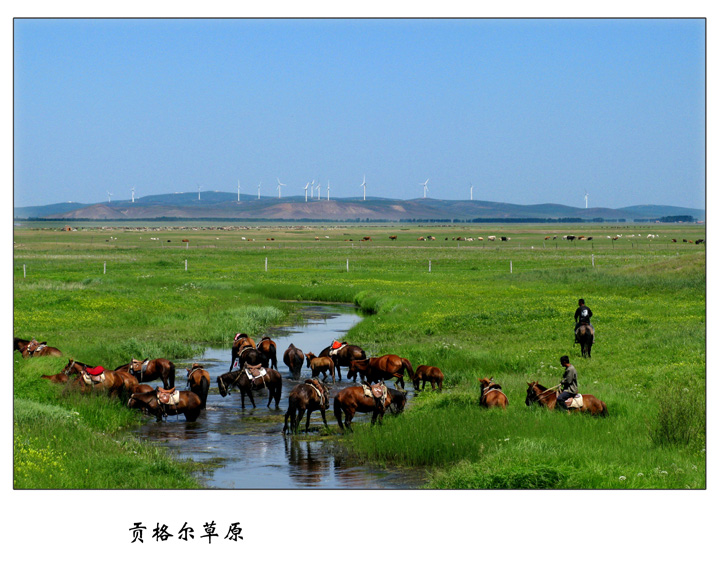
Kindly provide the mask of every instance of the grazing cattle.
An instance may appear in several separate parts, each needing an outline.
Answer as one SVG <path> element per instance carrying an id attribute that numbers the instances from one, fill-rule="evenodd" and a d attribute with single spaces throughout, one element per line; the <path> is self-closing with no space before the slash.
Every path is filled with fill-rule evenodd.
<path id="1" fill-rule="evenodd" d="M 428 235 L 427 240 L 434 241 L 437 239 L 433 236 L 429 236 Z"/>
<path id="2" fill-rule="evenodd" d="M 572 241 L 576 239 L 576 236 L 574 235 L 567 235 L 562 237 L 567 240 Z"/>
<path id="3" fill-rule="evenodd" d="M 618 240 L 619 238 L 619 236 L 616 236 L 612 238 L 612 240 L 613 242 Z"/>
<path id="4" fill-rule="evenodd" d="M 592 238 L 594 237 L 590 236 L 586 238 L 586 241 L 591 241 L 594 239 Z"/>
<path id="5" fill-rule="evenodd" d="M 549 240 L 551 237 L 552 236 L 547 236 L 543 239 L 545 240 Z"/>
<path id="6" fill-rule="evenodd" d="M 581 235 L 576 238 L 579 240 L 585 240 L 586 237 L 583 235 Z"/>
<path id="7" fill-rule="evenodd" d="M 702 243 L 704 243 L 704 239 L 699 239 L 695 241 L 695 244 L 698 245 Z"/>
<path id="8" fill-rule="evenodd" d="M 490 241 L 494 241 L 496 240 L 496 236 L 488 236 L 488 240 Z"/>
<path id="9" fill-rule="evenodd" d="M 479 236 L 478 239 L 478 241 L 483 241 L 483 237 Z"/>
<path id="10" fill-rule="evenodd" d="M 684 243 L 688 243 L 688 240 L 687 239 L 683 239 L 682 242 Z"/>
<path id="11" fill-rule="evenodd" d="M 502 236 L 501 239 L 501 241 L 505 242 L 510 240 L 510 238 L 508 237 Z"/>
<path id="12" fill-rule="evenodd" d="M 674 243 L 678 242 L 677 241 L 677 239 L 673 238 L 671 241 Z"/>
<path id="13" fill-rule="evenodd" d="M 372 241 L 371 237 L 370 236 L 366 236 L 362 238 L 361 241 Z"/>
<path id="14" fill-rule="evenodd" d="M 425 241 L 425 238 L 423 237 L 418 237 L 418 239 L 416 240 L 421 241 Z"/>
<path id="15" fill-rule="evenodd" d="M 389 236 L 389 239 L 393 241 L 398 239 L 396 235 L 391 235 L 393 236 Z"/>

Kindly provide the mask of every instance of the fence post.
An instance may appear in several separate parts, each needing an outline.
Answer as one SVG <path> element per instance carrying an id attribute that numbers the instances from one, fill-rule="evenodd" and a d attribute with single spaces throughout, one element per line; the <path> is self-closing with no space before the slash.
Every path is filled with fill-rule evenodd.
<path id="1" fill-rule="evenodd" d="M 267 272 L 268 268 L 268 259 L 266 256 L 265 261 L 265 272 Z"/>
<path id="2" fill-rule="evenodd" d="M 187 259 L 185 259 L 185 270 L 186 272 L 188 268 L 187 267 Z"/>
<path id="3" fill-rule="evenodd" d="M 429 270 L 427 271 L 431 272 L 431 260 L 429 260 Z"/>
<path id="4" fill-rule="evenodd" d="M 346 262 L 346 271 L 349 272 L 349 259 L 347 259 Z"/>
<path id="5" fill-rule="evenodd" d="M 23 264 L 23 277 L 26 278 L 26 266 L 27 265 Z"/>
<path id="6" fill-rule="evenodd" d="M 595 263 L 594 254 L 592 254 L 592 266 L 595 267 Z"/>
<path id="7" fill-rule="evenodd" d="M 511 262 L 510 260 L 510 272 L 512 275 L 513 271 L 512 260 Z"/>
<path id="8" fill-rule="evenodd" d="M 106 262 L 104 262 L 103 267 L 103 274 L 106 274 Z"/>

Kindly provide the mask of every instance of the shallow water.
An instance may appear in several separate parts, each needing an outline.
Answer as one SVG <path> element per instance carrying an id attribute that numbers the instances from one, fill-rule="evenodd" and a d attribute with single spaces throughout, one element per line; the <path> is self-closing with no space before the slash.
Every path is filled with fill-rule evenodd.
<path id="1" fill-rule="evenodd" d="M 296 437 L 282 434 L 289 392 L 298 383 L 310 377 L 310 370 L 304 365 L 300 380 L 292 380 L 281 356 L 291 343 L 306 353 L 311 351 L 317 354 L 335 339 L 341 339 L 348 330 L 362 319 L 354 307 L 335 305 L 307 305 L 300 310 L 306 320 L 302 325 L 272 329 L 267 334 L 277 343 L 278 369 L 283 378 L 283 389 L 278 410 L 267 408 L 267 390 L 254 393 L 257 408 L 253 409 L 246 398 L 246 409 L 242 410 L 239 391 L 223 398 L 217 391 L 216 377 L 230 370 L 230 349 L 207 349 L 201 358 L 176 362 L 178 387 L 185 389 L 186 369 L 194 362 L 202 363 L 211 376 L 211 389 L 207 401 L 207 408 L 195 423 L 186 422 L 183 416 L 172 416 L 162 423 L 150 421 L 140 429 L 139 435 L 165 446 L 180 457 L 213 462 L 219 466 L 201 475 L 200 479 L 207 488 L 236 489 L 350 488 L 359 489 L 388 488 L 405 489 L 417 487 L 423 482 L 423 472 L 403 469 L 375 469 L 353 463 L 336 440 L 320 439 L 322 420 L 319 411 L 312 414 L 309 434 L 301 433 Z M 336 432 L 339 426 L 332 415 L 332 401 L 326 416 L 331 429 Z M 331 389 L 331 396 L 348 384 L 345 367 L 342 380 Z M 353 422 L 369 421 L 370 415 L 357 414 Z M 305 417 L 299 430 L 304 430 Z"/>

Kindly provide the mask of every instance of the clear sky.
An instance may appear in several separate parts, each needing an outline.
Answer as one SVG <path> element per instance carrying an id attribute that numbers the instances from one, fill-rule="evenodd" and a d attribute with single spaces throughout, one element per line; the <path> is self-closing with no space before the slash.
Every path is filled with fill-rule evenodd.
<path id="1" fill-rule="evenodd" d="M 239 179 L 243 193 L 276 196 L 277 177 L 284 183 L 283 196 L 304 194 L 305 183 L 315 179 L 335 197 L 361 197 L 363 175 L 367 178 L 367 195 L 407 199 L 421 197 L 426 179 L 430 198 L 455 199 L 473 199 L 528 204 L 551 202 L 584 207 L 586 191 L 591 206 L 616 208 L 636 204 L 665 204 L 697 208 L 705 207 L 705 21 L 700 19 L 532 20 L 467 19 L 407 20 L 119 20 L 17 19 L 14 23 L 14 205 L 28 206 L 67 201 L 88 202 L 129 199 L 133 186 L 137 196 L 202 189 L 236 192 Z"/>

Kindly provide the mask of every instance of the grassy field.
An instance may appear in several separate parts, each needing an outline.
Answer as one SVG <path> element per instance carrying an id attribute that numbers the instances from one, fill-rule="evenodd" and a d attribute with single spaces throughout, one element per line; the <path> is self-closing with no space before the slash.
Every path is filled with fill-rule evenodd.
<path id="1" fill-rule="evenodd" d="M 126 363 L 130 356 L 188 358 L 207 345 L 228 346 L 237 330 L 259 336 L 265 327 L 293 318 L 293 300 L 352 302 L 371 313 L 346 338 L 373 355 L 392 353 L 443 369 L 446 389 L 442 394 L 422 393 L 401 417 L 386 419 L 383 427 L 358 426 L 355 435 L 343 440 L 356 455 L 369 461 L 426 467 L 429 488 L 705 488 L 706 253 L 704 244 L 683 241 L 704 238 L 704 227 L 636 224 L 479 226 L 364 225 L 246 226 L 193 223 L 171 229 L 139 223 L 135 229 L 78 225 L 76 231 L 16 227 L 14 259 L 14 335 L 42 339 L 78 360 L 110 366 Z M 195 487 L 191 463 L 177 463 L 149 445 L 132 440 L 127 432 L 140 418 L 110 399 L 71 396 L 38 376 L 59 371 L 67 359 L 23 359 L 14 354 L 15 487 L 50 488 Z M 607 403 L 610 417 L 601 420 L 525 407 L 526 383 L 533 380 L 552 387 L 562 375 L 558 357 L 567 353 L 578 370 L 580 391 L 595 395 Z M 591 306 L 597 337 L 592 359 L 582 359 L 572 339 L 573 313 L 580 296 Z M 511 400 L 505 413 L 483 411 L 478 407 L 478 377 L 493 376 Z M 564 234 L 585 235 L 593 240 L 566 241 Z"/>

